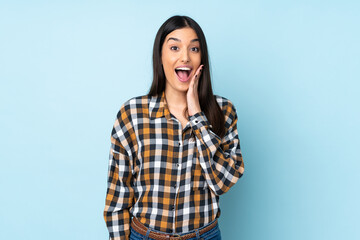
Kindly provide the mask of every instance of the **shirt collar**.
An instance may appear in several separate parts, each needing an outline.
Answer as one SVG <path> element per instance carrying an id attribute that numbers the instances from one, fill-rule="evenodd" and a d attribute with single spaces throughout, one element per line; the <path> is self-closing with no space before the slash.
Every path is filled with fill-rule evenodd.
<path id="1" fill-rule="evenodd" d="M 166 117 L 166 119 L 170 120 L 171 118 L 170 112 L 167 105 L 165 97 L 165 91 L 162 91 L 162 93 L 156 96 L 152 96 L 149 105 L 149 112 L 150 118 L 154 119 L 155 118 L 160 118 L 164 116 Z"/>

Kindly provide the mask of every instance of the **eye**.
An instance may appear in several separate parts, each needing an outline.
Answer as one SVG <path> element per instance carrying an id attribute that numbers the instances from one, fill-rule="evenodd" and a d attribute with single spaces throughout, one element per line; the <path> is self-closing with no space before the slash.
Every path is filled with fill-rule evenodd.
<path id="1" fill-rule="evenodd" d="M 195 52 L 199 52 L 199 48 L 198 47 L 194 47 L 190 49 Z"/>
<path id="2" fill-rule="evenodd" d="M 169 48 L 172 50 L 176 50 L 175 51 L 179 48 L 177 46 L 173 46 Z"/>

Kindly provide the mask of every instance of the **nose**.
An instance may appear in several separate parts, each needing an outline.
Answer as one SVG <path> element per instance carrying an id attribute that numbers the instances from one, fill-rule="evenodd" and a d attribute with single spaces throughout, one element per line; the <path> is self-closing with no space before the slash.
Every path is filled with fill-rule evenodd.
<path id="1" fill-rule="evenodd" d="M 181 61 L 184 62 L 185 62 L 185 63 L 190 61 L 189 55 L 187 50 L 183 50 L 181 57 Z"/>

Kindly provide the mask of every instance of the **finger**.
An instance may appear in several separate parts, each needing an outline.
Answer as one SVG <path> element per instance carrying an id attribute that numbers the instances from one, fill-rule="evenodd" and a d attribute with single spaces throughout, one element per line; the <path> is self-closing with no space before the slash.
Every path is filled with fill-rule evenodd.
<path id="1" fill-rule="evenodd" d="M 201 72 L 202 72 L 203 65 L 200 65 L 196 71 L 194 76 L 193 79 L 194 81 L 197 80 L 196 82 L 199 80 Z"/>
<path id="2" fill-rule="evenodd" d="M 200 65 L 197 70 L 195 74 L 196 78 L 200 78 L 199 77 L 202 71 L 203 65 Z"/>
<path id="3" fill-rule="evenodd" d="M 204 65 L 200 65 L 197 72 L 196 77 L 196 81 L 197 79 L 196 83 L 198 83 L 202 72 L 203 66 Z"/>

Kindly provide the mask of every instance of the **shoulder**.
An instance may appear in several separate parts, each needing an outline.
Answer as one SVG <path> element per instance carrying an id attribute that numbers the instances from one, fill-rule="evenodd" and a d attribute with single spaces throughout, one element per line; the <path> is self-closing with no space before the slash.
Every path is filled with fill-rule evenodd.
<path id="1" fill-rule="evenodd" d="M 148 109 L 148 105 L 151 98 L 151 96 L 147 95 L 139 95 L 141 96 L 136 96 L 129 99 L 124 102 L 121 106 L 118 112 L 117 117 L 119 119 L 132 118 L 136 116 L 139 112 L 143 113 L 145 109 Z"/>
<path id="2" fill-rule="evenodd" d="M 218 104 L 225 114 L 225 115 L 232 114 L 236 114 L 236 110 L 235 106 L 231 100 L 225 97 L 218 95 L 213 94 Z"/>
<path id="3" fill-rule="evenodd" d="M 136 96 L 131 98 L 127 100 L 121 105 L 120 110 L 124 109 L 125 110 L 135 110 L 143 107 L 147 105 L 148 105 L 149 99 L 150 101 L 151 96 L 147 95 L 139 95 L 141 96 Z"/>
<path id="4" fill-rule="evenodd" d="M 135 138 L 134 133 L 134 127 L 136 120 L 139 116 L 141 114 L 148 109 L 148 102 L 149 98 L 148 95 L 142 95 L 140 96 L 136 96 L 129 99 L 124 102 L 121 106 L 117 113 L 114 125 L 113 124 L 112 136 L 119 139 L 126 138 L 129 143 Z"/>
<path id="5" fill-rule="evenodd" d="M 222 110 L 225 118 L 226 125 L 230 126 L 237 118 L 237 112 L 235 106 L 231 100 L 225 97 L 219 95 L 215 95 L 214 93 L 214 97 L 215 97 L 218 104 Z"/>
<path id="6" fill-rule="evenodd" d="M 133 120 L 137 118 L 138 118 L 139 114 L 143 114 L 148 108 L 149 96 L 147 95 L 142 95 L 140 96 L 136 96 L 126 100 L 121 106 L 117 113 L 115 121 L 114 128 L 119 127 L 125 130 L 128 130 L 132 128 L 134 124 L 133 125 Z"/>

